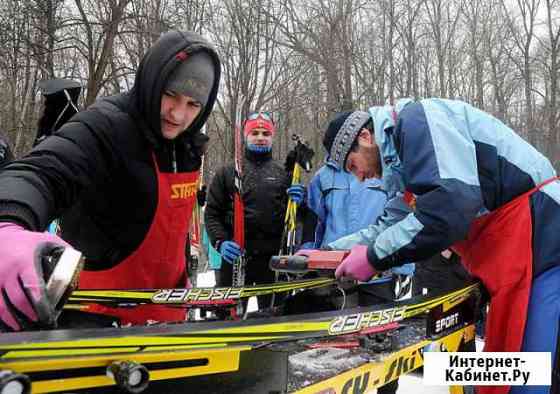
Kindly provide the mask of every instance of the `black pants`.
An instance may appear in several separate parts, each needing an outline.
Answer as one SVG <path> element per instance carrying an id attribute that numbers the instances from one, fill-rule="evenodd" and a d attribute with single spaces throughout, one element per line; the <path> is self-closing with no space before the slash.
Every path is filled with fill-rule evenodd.
<path id="1" fill-rule="evenodd" d="M 363 284 L 358 286 L 359 302 L 359 306 L 367 306 L 394 302 L 395 298 L 394 290 L 395 286 L 395 282 L 393 278 L 392 280 L 383 283 L 375 284 Z"/>
<path id="2" fill-rule="evenodd" d="M 470 275 L 462 265 L 459 256 L 453 253 L 449 259 L 438 253 L 430 258 L 417 263 L 414 278 L 414 282 L 413 295 L 421 294 L 424 287 L 428 292 L 453 290 L 459 288 L 465 284 L 471 279 Z"/>

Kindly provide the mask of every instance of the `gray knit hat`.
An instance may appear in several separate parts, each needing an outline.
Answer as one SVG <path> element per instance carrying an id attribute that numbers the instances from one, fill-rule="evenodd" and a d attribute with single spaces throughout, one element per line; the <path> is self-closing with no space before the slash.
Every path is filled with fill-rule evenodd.
<path id="1" fill-rule="evenodd" d="M 192 98 L 198 101 L 204 106 L 207 104 L 208 98 L 214 82 L 214 63 L 210 55 L 204 51 L 200 51 L 189 55 L 181 64 L 177 66 L 170 76 L 166 85 L 166 89 Z"/>
<path id="2" fill-rule="evenodd" d="M 329 161 L 337 166 L 338 168 L 343 169 L 345 164 L 346 159 L 354 142 L 360 131 L 366 124 L 370 118 L 368 112 L 358 111 L 346 112 L 338 113 L 328 126 L 323 139 L 323 143 L 329 155 Z"/>

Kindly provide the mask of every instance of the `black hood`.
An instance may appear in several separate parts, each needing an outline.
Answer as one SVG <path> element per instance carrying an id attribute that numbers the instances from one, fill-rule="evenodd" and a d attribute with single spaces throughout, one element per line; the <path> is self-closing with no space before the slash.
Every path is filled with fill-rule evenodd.
<path id="1" fill-rule="evenodd" d="M 134 86 L 130 93 L 131 109 L 142 122 L 142 128 L 151 142 L 157 146 L 163 141 L 160 116 L 161 98 L 168 79 L 176 67 L 183 61 L 175 56 L 183 51 L 189 54 L 200 51 L 207 51 L 214 61 L 215 72 L 214 81 L 207 103 L 199 115 L 186 131 L 179 136 L 177 140 L 184 139 L 187 134 L 191 134 L 201 129 L 212 110 L 216 100 L 221 72 L 219 58 L 214 48 L 201 36 L 192 32 L 171 31 L 162 35 L 146 54 L 139 65 L 136 75 Z"/>

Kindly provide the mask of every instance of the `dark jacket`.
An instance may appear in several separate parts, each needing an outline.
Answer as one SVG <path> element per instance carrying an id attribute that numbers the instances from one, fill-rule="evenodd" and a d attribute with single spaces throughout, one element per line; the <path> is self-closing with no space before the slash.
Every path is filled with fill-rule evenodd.
<path id="1" fill-rule="evenodd" d="M 14 159 L 13 154 L 10 148 L 8 141 L 0 134 L 0 169 L 7 165 L 10 162 Z"/>
<path id="2" fill-rule="evenodd" d="M 78 112 L 78 101 L 81 90 L 81 85 L 76 81 L 65 79 L 52 79 L 48 80 L 43 80 L 38 84 L 44 98 L 44 104 L 42 113 L 39 119 L 37 134 L 33 147 L 59 129 L 74 115 Z"/>
<path id="3" fill-rule="evenodd" d="M 170 32 L 161 37 L 147 53 L 138 68 L 133 89 L 127 93 L 98 100 L 86 110 L 77 114 L 57 132 L 34 148 L 29 155 L 10 164 L 0 176 L 0 220 L 16 221 L 32 230 L 44 230 L 53 218 L 62 217 L 63 238 L 87 256 L 87 268 L 107 268 L 113 266 L 131 254 L 140 245 L 148 231 L 156 209 L 158 193 L 155 159 L 161 172 L 172 172 L 172 157 L 175 150 L 178 172 L 196 171 L 201 165 L 202 144 L 208 139 L 199 132 L 211 111 L 216 99 L 220 74 L 220 66 L 217 54 L 203 38 L 192 33 Z M 173 141 L 164 139 L 161 134 L 160 103 L 166 80 L 180 61 L 175 55 L 184 50 L 190 53 L 203 50 L 209 52 L 215 61 L 215 81 L 207 104 L 189 128 Z"/>
<path id="4" fill-rule="evenodd" d="M 256 155 L 246 150 L 242 172 L 242 182 L 245 222 L 245 248 L 249 255 L 264 255 L 277 254 L 280 247 L 287 201 L 286 190 L 289 186 L 291 180 L 281 164 L 273 160 L 270 154 L 264 155 Z M 211 242 L 216 247 L 219 242 L 233 239 L 233 205 L 234 183 L 234 165 L 230 164 L 220 168 L 216 173 L 209 187 L 205 212 L 205 225 Z"/>

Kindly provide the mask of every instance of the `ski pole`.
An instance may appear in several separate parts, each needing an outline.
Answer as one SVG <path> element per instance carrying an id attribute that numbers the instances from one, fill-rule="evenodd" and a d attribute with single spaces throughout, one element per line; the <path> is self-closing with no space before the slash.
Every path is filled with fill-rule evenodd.
<path id="1" fill-rule="evenodd" d="M 286 254 L 291 255 L 295 252 L 296 242 L 297 204 L 289 197 L 284 222 L 284 228 L 281 241 L 281 245 L 279 255 L 282 255 L 284 251 Z M 301 171 L 302 167 L 308 173 L 311 169 L 311 162 L 314 152 L 297 134 L 292 134 L 292 140 L 296 142 L 295 153 L 296 151 L 296 156 L 292 175 L 291 186 L 301 183 Z M 274 308 L 275 296 L 273 293 L 270 304 L 270 308 Z M 275 282 L 279 281 L 279 271 L 275 271 Z"/>
<path id="2" fill-rule="evenodd" d="M 284 230 L 282 235 L 280 255 L 284 253 L 290 255 L 295 252 L 296 236 L 297 210 L 298 206 L 291 197 L 288 200 L 284 222 Z M 311 169 L 311 160 L 314 154 L 313 150 L 309 148 L 306 142 L 303 142 L 301 138 L 297 134 L 293 134 L 292 139 L 296 144 L 295 149 L 296 155 L 291 182 L 291 186 L 293 186 L 301 183 L 301 170 L 303 169 L 308 173 Z"/>

